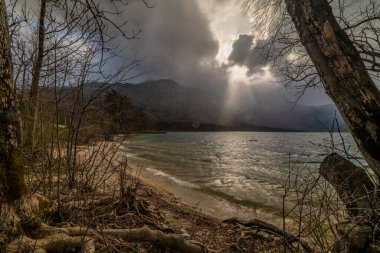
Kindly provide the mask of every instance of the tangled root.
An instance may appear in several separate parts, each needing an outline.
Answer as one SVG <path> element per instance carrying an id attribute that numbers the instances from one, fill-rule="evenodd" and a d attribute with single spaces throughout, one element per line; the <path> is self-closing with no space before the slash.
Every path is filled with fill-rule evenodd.
<path id="1" fill-rule="evenodd" d="M 18 238 L 8 245 L 7 252 L 11 253 L 22 252 L 34 252 L 43 253 L 51 251 L 68 252 L 72 252 L 72 250 L 85 253 L 91 253 L 95 252 L 95 242 L 97 238 L 104 237 L 113 237 L 125 240 L 129 242 L 148 242 L 159 246 L 163 248 L 167 248 L 174 249 L 180 252 L 197 253 L 213 252 L 206 247 L 198 243 L 194 242 L 186 241 L 182 235 L 176 234 L 167 234 L 158 230 L 152 230 L 146 226 L 134 229 L 104 229 L 100 231 L 93 229 L 88 229 L 80 227 L 59 228 L 43 224 L 41 224 L 40 233 L 43 234 L 51 234 L 41 239 L 34 239 L 24 236 Z"/>

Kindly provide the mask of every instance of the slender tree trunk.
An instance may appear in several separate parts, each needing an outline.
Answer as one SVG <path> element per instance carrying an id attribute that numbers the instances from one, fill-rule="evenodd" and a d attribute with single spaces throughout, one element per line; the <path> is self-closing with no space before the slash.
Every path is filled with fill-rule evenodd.
<path id="1" fill-rule="evenodd" d="M 42 64 L 44 53 L 45 31 L 45 26 L 46 4 L 47 0 L 41 0 L 40 14 L 39 18 L 38 35 L 38 43 L 37 54 L 33 68 L 32 80 L 30 96 L 30 103 L 31 101 L 30 108 L 31 126 L 29 140 L 30 143 L 33 143 L 33 138 L 34 138 L 37 121 L 38 104 L 39 86 L 40 76 Z"/>
<path id="2" fill-rule="evenodd" d="M 17 149 L 17 144 L 20 134 L 20 126 L 18 117 L 17 100 L 14 90 L 11 45 L 8 28 L 7 14 L 6 9 L 5 0 L 0 0 L 0 196 L 10 202 L 12 202 L 22 197 L 25 187 L 23 175 L 24 171 L 23 165 Z"/>
<path id="3" fill-rule="evenodd" d="M 358 52 L 345 32 L 341 29 L 334 16 L 331 7 L 326 0 L 285 0 L 288 12 L 292 18 L 301 40 L 316 68 L 323 82 L 324 87 L 328 95 L 332 98 L 343 117 L 355 141 L 363 155 L 379 179 L 380 177 L 380 93 L 373 81 L 370 77 Z"/>

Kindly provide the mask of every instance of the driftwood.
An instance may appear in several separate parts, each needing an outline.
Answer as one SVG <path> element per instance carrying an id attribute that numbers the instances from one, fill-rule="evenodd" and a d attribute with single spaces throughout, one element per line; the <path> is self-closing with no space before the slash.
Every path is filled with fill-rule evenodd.
<path id="1" fill-rule="evenodd" d="M 285 242 L 289 245 L 295 242 L 297 242 L 301 245 L 305 252 L 313 252 L 313 250 L 308 244 L 308 243 L 296 236 L 292 234 L 285 232 L 273 225 L 269 223 L 262 221 L 258 219 L 253 219 L 248 221 L 244 221 L 236 218 L 230 218 L 223 221 L 224 223 L 233 224 L 238 224 L 242 225 L 246 227 L 254 228 L 267 233 L 273 235 L 283 238 Z"/>
<path id="2" fill-rule="evenodd" d="M 339 197 L 346 206 L 348 212 L 351 217 L 355 217 L 361 215 L 368 215 L 368 212 L 374 208 L 376 197 L 375 186 L 363 168 L 358 167 L 345 158 L 338 154 L 332 153 L 324 159 L 320 166 L 319 172 L 335 189 Z"/>
<path id="3" fill-rule="evenodd" d="M 42 253 L 47 252 L 51 249 L 68 249 L 72 248 L 81 250 L 84 253 L 91 253 L 95 252 L 94 239 L 104 237 L 102 236 L 116 237 L 131 242 L 149 242 L 160 246 L 164 248 L 169 248 L 174 249 L 180 252 L 189 253 L 198 253 L 215 252 L 198 243 L 187 241 L 185 239 L 182 235 L 176 234 L 167 234 L 157 230 L 153 230 L 145 226 L 140 228 L 132 229 L 101 229 L 103 230 L 88 229 L 80 227 L 75 227 L 59 228 L 51 226 L 42 223 L 39 232 L 42 235 L 46 234 L 51 235 L 40 239 L 33 239 L 24 236 L 19 238 L 8 245 L 7 252 L 12 253 L 28 251 Z"/>

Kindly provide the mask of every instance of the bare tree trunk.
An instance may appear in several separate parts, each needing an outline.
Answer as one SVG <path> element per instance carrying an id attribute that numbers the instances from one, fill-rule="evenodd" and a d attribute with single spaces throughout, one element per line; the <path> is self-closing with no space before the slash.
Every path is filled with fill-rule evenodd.
<path id="1" fill-rule="evenodd" d="M 322 162 L 319 169 L 320 174 L 334 187 L 339 197 L 346 206 L 346 210 L 351 217 L 373 217 L 378 218 L 373 209 L 376 201 L 376 197 L 374 194 L 375 190 L 375 186 L 362 168 L 355 165 L 348 160 L 336 153 L 331 153 Z"/>
<path id="2" fill-rule="evenodd" d="M 17 151 L 17 144 L 20 134 L 20 126 L 18 117 L 17 100 L 14 90 L 11 45 L 9 36 L 7 16 L 5 0 L 1 0 L 0 3 L 0 196 L 11 202 L 18 199 L 22 196 L 25 189 L 24 179 L 23 177 L 24 169 L 19 155 Z"/>
<path id="3" fill-rule="evenodd" d="M 324 87 L 328 95 L 332 98 L 343 117 L 354 139 L 363 155 L 379 179 L 380 177 L 380 93 L 371 79 L 359 54 L 347 35 L 340 27 L 333 14 L 331 7 L 326 0 L 285 0 L 288 12 L 292 19 L 298 32 L 300 38 L 316 68 L 323 82 Z"/>
<path id="4" fill-rule="evenodd" d="M 30 143 L 33 143 L 33 140 L 37 122 L 38 102 L 39 86 L 40 76 L 42 64 L 44 53 L 45 29 L 45 25 L 46 5 L 47 0 L 41 0 L 40 14 L 39 18 L 38 35 L 38 42 L 37 55 L 34 64 L 33 69 L 31 89 L 30 96 L 30 100 L 31 126 L 29 140 Z"/>

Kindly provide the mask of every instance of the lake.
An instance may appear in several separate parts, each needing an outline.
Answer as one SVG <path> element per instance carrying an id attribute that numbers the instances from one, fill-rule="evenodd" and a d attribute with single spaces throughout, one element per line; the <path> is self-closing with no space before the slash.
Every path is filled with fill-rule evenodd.
<path id="1" fill-rule="evenodd" d="M 149 134 L 137 135 L 127 139 L 124 144 L 129 162 L 141 165 L 142 169 L 153 174 L 158 178 L 165 178 L 166 184 L 170 184 L 221 199 L 236 206 L 259 209 L 271 212 L 281 209 L 282 197 L 284 190 L 283 186 L 291 169 L 305 170 L 309 173 L 317 173 L 319 164 L 334 146 L 334 150 L 342 153 L 347 152 L 360 163 L 367 165 L 361 157 L 353 140 L 349 133 L 336 134 L 323 133 L 277 132 L 170 132 L 165 134 Z"/>

